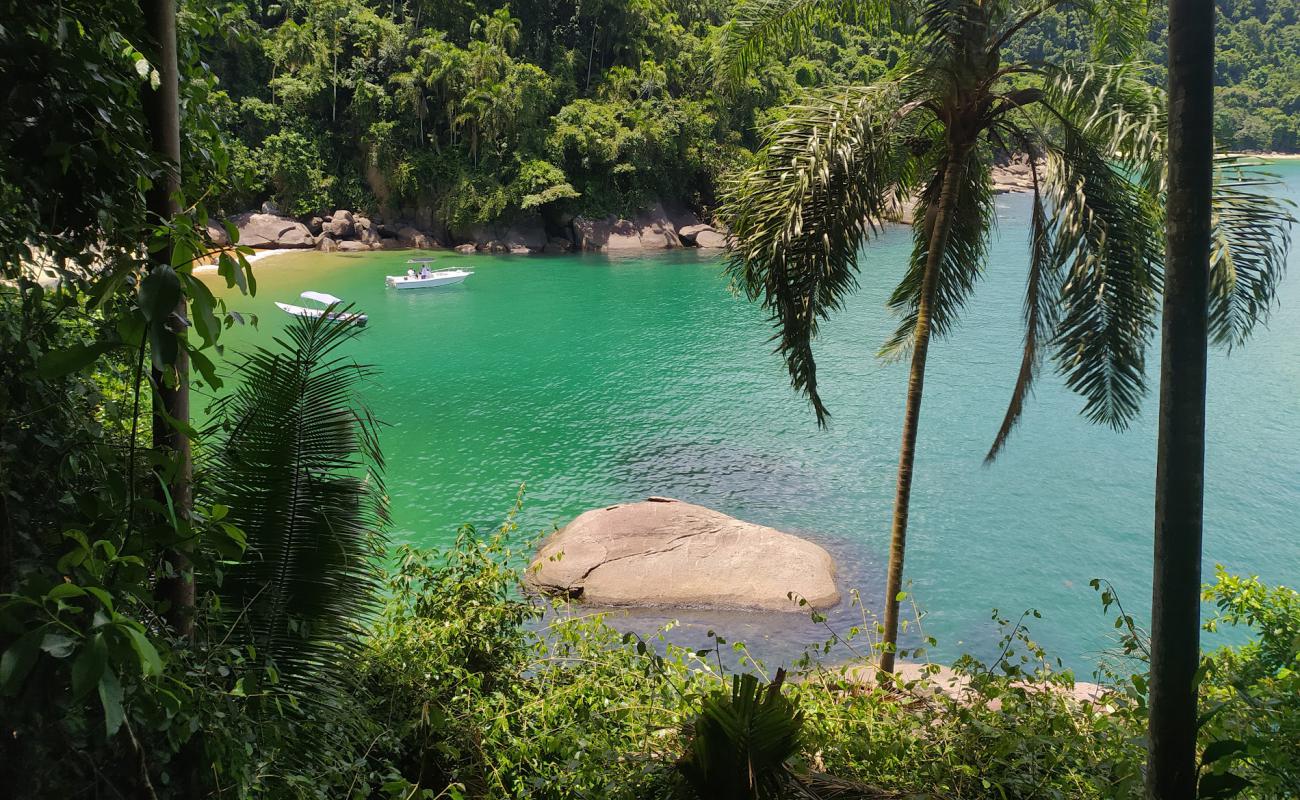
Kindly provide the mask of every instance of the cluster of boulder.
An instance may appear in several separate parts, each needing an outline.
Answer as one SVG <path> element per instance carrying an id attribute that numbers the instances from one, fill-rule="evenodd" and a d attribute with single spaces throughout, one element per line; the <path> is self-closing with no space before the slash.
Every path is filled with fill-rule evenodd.
<path id="1" fill-rule="evenodd" d="M 711 225 L 702 223 L 694 213 L 684 209 L 670 212 L 659 202 L 628 219 L 613 215 L 600 218 L 578 217 L 567 218 L 556 225 L 547 226 L 540 216 L 525 217 L 510 224 L 480 225 L 450 232 L 449 236 L 456 250 L 465 253 L 560 253 L 576 250 L 604 252 L 658 250 L 687 247 L 719 249 L 727 247 L 727 237 Z"/>
<path id="2" fill-rule="evenodd" d="M 390 223 L 347 210 L 336 210 L 331 214 L 300 219 L 282 214 L 269 202 L 260 210 L 235 215 L 229 220 L 239 232 L 239 243 L 259 249 L 315 249 L 325 252 L 347 252 L 402 248 L 428 249 L 447 246 L 465 253 L 562 253 L 574 250 L 604 251 L 655 250 L 685 247 L 719 249 L 727 247 L 727 235 L 686 210 L 667 211 L 660 202 L 628 219 L 612 215 L 604 218 L 574 217 L 547 224 L 540 215 L 527 216 L 510 223 L 477 225 L 455 231 L 443 229 L 437 234 L 408 222 Z M 224 228 L 209 224 L 209 236 L 219 245 L 229 244 Z"/>
<path id="3" fill-rule="evenodd" d="M 1033 191 L 1034 186 L 1033 181 L 1032 167 L 1028 157 L 1024 155 L 1016 155 L 1011 158 L 1008 163 L 994 166 L 991 172 L 995 193 L 1027 192 Z M 1041 161 L 1038 165 L 1041 171 L 1042 165 Z"/>
<path id="4" fill-rule="evenodd" d="M 710 249 L 721 249 L 727 246 L 727 236 L 712 226 L 702 223 L 694 213 L 685 210 L 669 213 L 660 202 L 637 214 L 630 220 L 611 215 L 603 218 L 575 217 L 571 224 L 574 244 L 580 249 L 603 252 L 637 250 L 658 250 L 683 247 L 696 247 Z"/>
<path id="5" fill-rule="evenodd" d="M 430 248 L 436 246 L 434 239 L 424 231 L 408 224 L 388 225 L 347 210 L 337 210 L 327 216 L 312 216 L 305 221 L 281 214 L 269 203 L 259 212 L 250 211 L 233 216 L 228 220 L 238 231 L 240 244 L 259 249 L 315 249 L 325 252 L 351 252 L 393 248 Z M 217 245 L 229 244 L 225 229 L 211 223 L 208 227 L 208 234 Z"/>

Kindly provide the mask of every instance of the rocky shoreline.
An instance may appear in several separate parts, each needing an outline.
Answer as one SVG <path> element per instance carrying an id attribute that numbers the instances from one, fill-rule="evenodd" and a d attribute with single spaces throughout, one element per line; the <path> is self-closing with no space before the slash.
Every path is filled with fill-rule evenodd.
<path id="1" fill-rule="evenodd" d="M 600 252 L 650 252 L 681 248 L 722 251 L 730 240 L 726 228 L 703 221 L 693 212 L 680 206 L 658 202 L 627 218 L 615 214 L 597 218 L 576 216 L 547 221 L 537 214 L 523 216 L 513 221 L 454 229 L 433 223 L 426 212 L 424 224 L 405 216 L 390 220 L 342 209 L 326 214 L 299 218 L 281 213 L 273 204 L 265 203 L 260 211 L 247 211 L 229 218 L 239 233 L 239 243 L 260 250 L 315 250 L 323 252 L 357 252 L 387 249 L 452 249 L 465 254 L 557 254 L 577 251 Z M 1026 155 L 1018 155 L 990 170 L 994 192 L 1000 194 L 1033 191 L 1032 167 Z M 230 240 L 221 224 L 208 224 L 209 237 L 216 245 L 229 246 Z M 914 201 L 901 203 L 895 221 L 911 225 L 914 205 Z M 1300 158 L 1298 154 L 1245 154 L 1257 158 Z"/>
<path id="2" fill-rule="evenodd" d="M 574 216 L 548 221 L 536 213 L 508 222 L 475 225 L 458 229 L 400 217 L 392 220 L 343 209 L 326 214 L 296 217 L 281 213 L 272 203 L 264 204 L 260 211 L 247 211 L 228 218 L 239 233 L 238 243 L 259 250 L 316 250 L 322 252 L 361 252 L 390 249 L 452 249 L 464 254 L 558 254 L 576 251 L 599 252 L 649 252 L 686 248 L 722 251 L 730 240 L 724 227 L 706 222 L 684 207 L 657 202 L 627 218 L 614 215 L 595 217 Z M 1033 191 L 1031 165 L 1023 155 L 993 168 L 994 191 L 1001 193 Z M 210 222 L 207 233 L 215 244 L 225 247 L 231 243 L 224 227 Z M 912 203 L 903 203 L 897 221 L 908 225 L 912 220 Z"/>
<path id="3" fill-rule="evenodd" d="M 575 251 L 608 252 L 651 251 L 681 248 L 720 250 L 728 245 L 725 231 L 701 221 L 695 213 L 685 209 L 669 210 L 659 202 L 627 219 L 614 215 L 597 218 L 577 216 L 547 223 L 540 215 L 525 216 L 509 223 L 475 225 L 458 231 L 399 218 L 392 221 L 343 209 L 327 214 L 301 218 L 283 214 L 270 202 L 259 211 L 247 211 L 227 219 L 238 233 L 238 243 L 259 250 L 316 250 L 322 252 L 360 252 L 389 249 L 454 249 L 460 253 L 523 254 L 554 254 Z M 208 225 L 208 236 L 220 247 L 232 244 L 224 226 L 213 222 Z"/>

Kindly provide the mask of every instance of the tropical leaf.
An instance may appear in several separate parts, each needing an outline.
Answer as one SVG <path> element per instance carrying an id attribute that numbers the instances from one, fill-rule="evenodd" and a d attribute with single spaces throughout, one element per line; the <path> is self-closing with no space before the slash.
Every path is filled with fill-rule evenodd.
<path id="1" fill-rule="evenodd" d="M 1033 187 L 1030 233 L 1030 258 L 1023 309 L 1025 324 L 1025 334 L 1020 367 L 1004 419 L 985 458 L 986 463 L 992 462 L 1000 452 L 1020 418 L 1041 366 L 1044 346 L 1049 342 L 1056 325 L 1061 274 L 1061 260 L 1055 244 L 1052 227 L 1040 188 L 1039 168 L 1032 158 L 1030 162 Z"/>
<path id="2" fill-rule="evenodd" d="M 387 516 L 382 479 L 383 467 L 373 420 L 357 398 L 358 385 L 372 373 L 338 351 L 355 335 L 355 328 L 326 321 L 298 319 L 270 349 L 258 348 L 247 354 L 237 370 L 238 387 L 215 407 L 221 437 L 209 464 L 213 500 L 230 508 L 226 521 L 243 530 L 249 547 L 242 561 L 224 567 L 219 597 L 234 621 L 230 641 L 252 647 L 278 676 L 284 690 L 322 698 L 321 686 L 345 682 L 340 655 L 359 646 L 362 624 L 377 608 L 381 586 L 378 559 L 384 551 Z"/>
<path id="3" fill-rule="evenodd" d="M 1229 348 L 1245 342 L 1258 324 L 1265 323 L 1276 301 L 1277 288 L 1285 273 L 1290 242 L 1290 227 L 1294 220 L 1288 211 L 1293 205 L 1279 198 L 1277 179 L 1250 162 L 1228 156 L 1216 158 L 1211 239 L 1210 333 L 1214 341 Z"/>
<path id="4" fill-rule="evenodd" d="M 740 0 L 723 32 L 716 58 L 718 78 L 724 89 L 739 86 L 770 47 L 777 46 L 798 50 L 821 23 L 850 22 L 864 23 L 876 19 L 888 19 L 890 3 L 879 0 Z"/>
<path id="5" fill-rule="evenodd" d="M 918 106 L 900 97 L 896 83 L 875 86 L 837 89 L 795 106 L 768 131 L 768 145 L 728 189 L 720 214 L 735 238 L 726 272 L 753 299 L 760 299 L 777 326 L 777 350 L 785 360 L 795 389 L 807 393 L 820 423 L 829 415 L 818 393 L 812 345 L 820 321 L 839 308 L 857 284 L 857 254 L 861 245 L 893 212 L 912 184 L 914 159 L 907 147 L 907 132 L 912 126 L 909 116 Z"/>
<path id="6" fill-rule="evenodd" d="M 729 800 L 781 798 L 787 796 L 794 777 L 787 761 L 799 751 L 803 712 L 781 692 L 785 671 L 779 669 L 772 683 L 763 687 L 753 674 L 734 675 L 730 692 L 717 691 L 704 698 L 700 714 L 687 731 L 689 738 L 686 751 L 678 763 L 678 769 L 701 797 Z"/>
<path id="7" fill-rule="evenodd" d="M 960 166 L 962 173 L 958 197 L 952 213 L 952 221 L 939 269 L 937 286 L 930 310 L 931 336 L 940 339 L 955 325 L 961 308 L 982 272 L 987 254 L 989 238 L 996 225 L 996 208 L 994 204 L 989 162 L 976 150 L 972 150 Z M 917 311 L 925 268 L 928 259 L 934 220 L 933 210 L 937 209 L 943 176 L 947 168 L 945 155 L 931 172 L 932 177 L 922 192 L 914 209 L 913 237 L 914 243 L 908 270 L 890 297 L 889 308 L 902 317 L 894 333 L 880 350 L 881 357 L 892 360 L 902 357 L 911 347 L 916 327 Z"/>
<path id="8" fill-rule="evenodd" d="M 1162 116 L 1150 93 L 1134 90 L 1131 71 L 1087 68 L 1079 71 L 1059 70 L 1045 86 L 1042 104 L 1051 113 L 1054 130 L 1039 140 L 1047 155 L 1045 189 L 1056 250 L 1065 270 L 1060 293 L 1060 320 L 1053 340 L 1057 364 L 1069 387 L 1085 398 L 1084 415 L 1092 421 L 1122 429 L 1138 412 L 1146 390 L 1145 351 L 1154 332 L 1163 261 L 1162 171 L 1145 163 L 1163 164 Z"/>

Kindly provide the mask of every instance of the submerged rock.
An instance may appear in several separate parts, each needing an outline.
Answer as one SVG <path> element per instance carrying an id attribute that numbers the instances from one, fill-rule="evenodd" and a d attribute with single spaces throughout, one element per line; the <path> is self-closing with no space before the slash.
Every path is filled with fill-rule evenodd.
<path id="1" fill-rule="evenodd" d="M 828 608 L 840 602 L 833 559 L 821 546 L 775 529 L 740 520 L 704 507 L 667 498 L 653 497 L 643 502 L 617 505 L 585 512 L 552 536 L 541 546 L 528 573 L 528 582 L 542 593 L 576 598 L 600 606 L 666 606 L 797 612 L 801 607 L 787 595 L 792 592 L 813 608 Z"/>

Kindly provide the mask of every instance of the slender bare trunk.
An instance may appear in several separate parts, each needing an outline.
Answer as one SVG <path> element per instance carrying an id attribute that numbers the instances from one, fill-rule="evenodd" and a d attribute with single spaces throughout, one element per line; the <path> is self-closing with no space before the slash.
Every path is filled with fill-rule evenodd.
<path id="1" fill-rule="evenodd" d="M 146 199 L 149 213 L 159 223 L 169 222 L 178 212 L 176 198 L 180 189 L 180 135 L 176 21 L 175 0 L 141 0 L 141 7 L 153 46 L 151 60 L 159 76 L 157 89 L 144 89 L 143 105 L 153 149 L 166 163 L 165 171 L 151 188 Z M 172 387 L 163 373 L 155 369 L 152 377 L 157 391 L 152 430 L 154 448 L 171 456 L 173 468 L 169 483 L 170 501 L 178 517 L 188 519 L 191 509 L 191 452 L 188 437 L 171 423 L 168 418 L 189 423 L 188 359 L 182 347 L 175 362 L 176 380 Z M 160 580 L 157 589 L 159 597 L 168 603 L 167 619 L 180 634 L 192 634 L 195 594 L 191 563 L 184 552 L 172 549 L 165 557 L 172 567 L 171 573 Z M 157 264 L 168 265 L 168 251 L 164 249 L 153 256 Z M 183 318 L 186 312 L 183 299 L 175 311 Z"/>
<path id="2" fill-rule="evenodd" d="M 1207 333 L 1213 146 L 1214 0 L 1170 0 L 1169 11 L 1169 164 L 1159 423 L 1157 451 L 1148 770 L 1147 795 L 1154 800 L 1186 800 L 1197 795 L 1197 689 L 1194 677 L 1200 661 L 1199 636 L 1204 474 L 1205 410 L 1208 338 Z"/>
<path id="3" fill-rule="evenodd" d="M 941 262 L 946 248 L 952 223 L 952 217 L 965 167 L 966 148 L 952 146 L 946 166 L 938 202 L 930 211 L 931 218 L 927 220 L 930 231 L 926 261 L 918 305 L 903 432 L 899 460 L 886 591 L 883 645 L 880 661 L 880 671 L 893 673 L 898 637 L 900 601 L 916 441 L 922 401 L 926 362 L 931 330 L 931 314 Z"/>

